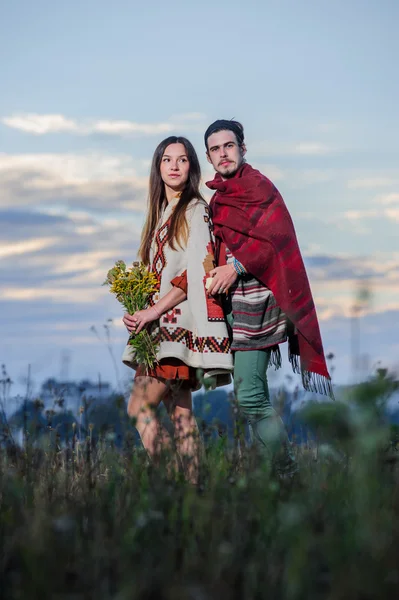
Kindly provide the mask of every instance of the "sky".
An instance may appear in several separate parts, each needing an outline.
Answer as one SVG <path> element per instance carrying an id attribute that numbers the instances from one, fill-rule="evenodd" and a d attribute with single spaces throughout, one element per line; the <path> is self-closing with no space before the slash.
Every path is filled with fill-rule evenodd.
<path id="1" fill-rule="evenodd" d="M 48 376 L 107 380 L 118 386 L 131 379 L 131 372 L 119 361 L 127 336 L 121 321 L 122 308 L 102 284 L 108 269 L 119 259 L 134 261 L 146 206 L 149 166 L 155 146 L 171 133 L 185 135 L 193 142 L 201 161 L 204 182 L 212 178 L 212 170 L 206 160 L 202 133 L 216 118 L 235 118 L 244 123 L 248 162 L 268 176 L 280 190 L 293 217 L 319 315 L 325 351 L 334 354 L 333 377 L 338 384 L 369 374 L 380 364 L 396 370 L 399 364 L 399 250 L 397 238 L 399 219 L 399 120 L 398 35 L 399 4 L 394 0 L 288 0 L 189 2 L 70 0 L 67 4 L 40 0 L 3 1 L 0 6 L 0 362 L 4 363 L 18 390 L 22 390 L 29 370 L 35 387 Z"/>

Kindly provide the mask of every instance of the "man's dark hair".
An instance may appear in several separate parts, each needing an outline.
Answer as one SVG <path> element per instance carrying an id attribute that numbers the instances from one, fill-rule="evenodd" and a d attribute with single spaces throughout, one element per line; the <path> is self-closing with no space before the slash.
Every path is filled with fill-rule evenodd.
<path id="1" fill-rule="evenodd" d="M 207 141 L 210 136 L 215 133 L 226 130 L 232 131 L 236 136 L 239 147 L 244 143 L 244 129 L 241 123 L 237 121 L 233 120 L 225 120 L 221 119 L 216 121 L 209 126 L 206 131 L 204 137 L 205 145 L 208 151 L 208 145 Z"/>

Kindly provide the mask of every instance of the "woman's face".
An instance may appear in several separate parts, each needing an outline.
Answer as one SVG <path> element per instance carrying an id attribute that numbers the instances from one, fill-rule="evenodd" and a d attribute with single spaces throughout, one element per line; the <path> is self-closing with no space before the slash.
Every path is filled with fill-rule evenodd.
<path id="1" fill-rule="evenodd" d="M 184 145 L 180 143 L 174 143 L 167 146 L 161 159 L 160 170 L 161 177 L 165 185 L 176 191 L 180 191 L 183 190 L 188 179 L 189 175 L 190 165 Z"/>

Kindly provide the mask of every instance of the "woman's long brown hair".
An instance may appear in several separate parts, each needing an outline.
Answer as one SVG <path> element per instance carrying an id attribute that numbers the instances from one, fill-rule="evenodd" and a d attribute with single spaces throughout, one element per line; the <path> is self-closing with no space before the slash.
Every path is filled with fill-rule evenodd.
<path id="1" fill-rule="evenodd" d="M 185 137 L 170 136 L 161 142 L 156 148 L 152 161 L 149 185 L 148 210 L 146 221 L 143 229 L 139 251 L 139 257 L 147 266 L 150 261 L 150 250 L 156 227 L 159 221 L 162 210 L 166 202 L 165 193 L 165 185 L 161 177 L 160 170 L 161 161 L 167 147 L 171 144 L 180 143 L 185 147 L 190 167 L 188 180 L 177 204 L 172 214 L 168 235 L 168 244 L 175 251 L 177 245 L 181 246 L 187 243 L 188 231 L 188 226 L 186 218 L 186 208 L 190 201 L 195 198 L 203 199 L 199 189 L 201 177 L 201 170 L 197 155 L 193 146 Z"/>

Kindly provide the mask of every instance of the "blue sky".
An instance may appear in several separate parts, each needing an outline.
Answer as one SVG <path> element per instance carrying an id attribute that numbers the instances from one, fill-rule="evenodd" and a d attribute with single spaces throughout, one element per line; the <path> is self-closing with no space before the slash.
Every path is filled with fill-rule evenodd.
<path id="1" fill-rule="evenodd" d="M 213 175 L 204 157 L 203 131 L 216 118 L 238 118 L 245 125 L 248 161 L 268 175 L 280 189 L 293 216 L 319 313 L 325 348 L 336 355 L 334 378 L 343 383 L 351 378 L 351 312 L 358 285 L 368 285 L 372 300 L 362 307 L 360 327 L 364 374 L 380 361 L 395 368 L 399 364 L 397 335 L 399 276 L 399 250 L 397 240 L 399 217 L 399 81 L 397 75 L 399 5 L 395 1 L 287 0 L 210 3 L 113 1 L 112 5 L 104 0 L 62 3 L 22 1 L 4 4 L 0 10 L 1 93 L 0 98 L 0 325 L 2 333 L 0 356 L 16 383 L 21 382 L 30 362 L 35 382 L 60 373 L 63 353 L 70 354 L 69 376 L 116 379 L 105 343 L 100 343 L 90 329 L 93 324 L 102 337 L 105 320 L 112 318 L 113 349 L 118 360 L 126 337 L 120 322 L 120 307 L 100 284 L 115 259 L 134 260 L 145 207 L 149 161 L 158 142 L 172 132 L 187 135 L 199 152 L 205 181 Z M 120 364 L 119 378 L 126 381 L 130 372 Z"/>

